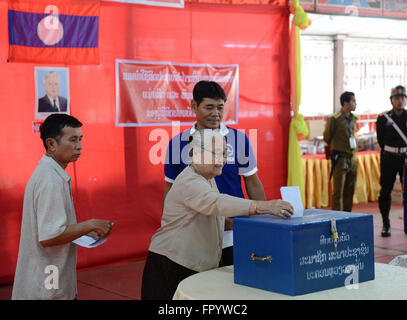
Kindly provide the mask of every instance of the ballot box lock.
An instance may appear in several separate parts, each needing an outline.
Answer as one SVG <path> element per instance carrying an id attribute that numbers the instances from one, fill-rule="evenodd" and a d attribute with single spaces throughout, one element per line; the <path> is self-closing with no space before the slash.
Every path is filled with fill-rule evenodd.
<path id="1" fill-rule="evenodd" d="M 270 263 L 272 262 L 272 258 L 271 256 L 261 257 L 256 256 L 255 253 L 252 253 L 251 256 L 251 260 L 256 261 L 264 261 Z"/>
<path id="2" fill-rule="evenodd" d="M 338 233 L 337 229 L 336 222 L 333 218 L 331 221 L 331 236 L 333 240 L 335 250 L 337 250 L 338 246 Z"/>

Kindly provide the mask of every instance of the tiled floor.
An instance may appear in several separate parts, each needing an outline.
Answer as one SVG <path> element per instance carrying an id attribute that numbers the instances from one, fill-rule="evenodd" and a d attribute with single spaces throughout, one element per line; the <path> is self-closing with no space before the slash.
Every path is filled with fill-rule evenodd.
<path id="1" fill-rule="evenodd" d="M 393 203 L 392 210 L 390 214 L 391 228 L 391 237 L 387 237 L 385 238 L 381 237 L 382 222 L 381 215 L 376 208 L 377 212 L 370 212 L 368 213 L 373 213 L 374 221 L 374 228 L 375 258 L 375 262 L 389 263 L 395 256 L 407 254 L 407 235 L 404 233 L 403 206 L 401 203 Z M 369 209 L 367 207 L 366 213 Z"/>
<path id="2" fill-rule="evenodd" d="M 78 300 L 135 300 L 140 299 L 141 279 L 144 266 L 144 261 L 136 261 L 119 265 L 83 271 L 78 271 Z M 354 205 L 353 212 L 368 213 L 373 214 L 374 222 L 375 262 L 384 263 L 388 263 L 397 256 L 407 254 L 407 236 L 404 232 L 403 215 L 403 205 L 400 203 L 393 203 L 391 215 L 391 227 L 392 237 L 384 238 L 380 236 L 382 224 L 377 202 L 370 202 L 372 203 Z M 11 296 L 12 285 L 7 286 L 0 286 L 0 300 L 9 300 Z"/>

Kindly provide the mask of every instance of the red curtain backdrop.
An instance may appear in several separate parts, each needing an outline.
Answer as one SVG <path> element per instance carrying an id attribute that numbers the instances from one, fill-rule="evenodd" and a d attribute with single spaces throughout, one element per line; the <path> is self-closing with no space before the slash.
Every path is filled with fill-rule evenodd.
<path id="1" fill-rule="evenodd" d="M 149 140 L 150 132 L 158 127 L 129 128 L 115 127 L 115 59 L 127 59 L 145 61 L 166 61 L 180 63 L 239 64 L 239 122 L 235 127 L 248 133 L 250 129 L 257 129 L 257 149 L 259 173 L 268 198 L 280 197 L 279 190 L 287 178 L 288 127 L 290 119 L 288 59 L 288 5 L 278 0 L 278 5 L 253 6 L 186 3 L 184 9 L 157 7 L 109 2 L 101 2 L 99 35 L 100 65 L 69 66 L 71 102 L 71 113 L 83 123 L 83 153 L 78 162 L 69 165 L 67 171 L 72 177 L 72 188 L 78 222 L 91 218 L 105 218 L 116 222 L 112 235 L 104 245 L 93 249 L 78 248 L 78 268 L 114 263 L 124 260 L 145 258 L 151 237 L 160 224 L 164 183 L 163 164 L 151 164 L 148 151 L 158 142 Z M 0 110 L 2 115 L 0 119 L 0 215 L 0 285 L 13 281 L 19 246 L 23 199 L 25 186 L 44 151 L 39 135 L 33 132 L 35 98 L 34 67 L 39 65 L 27 63 L 8 63 L 7 0 L 0 0 Z M 168 134 L 172 135 L 170 127 L 162 127 Z"/>

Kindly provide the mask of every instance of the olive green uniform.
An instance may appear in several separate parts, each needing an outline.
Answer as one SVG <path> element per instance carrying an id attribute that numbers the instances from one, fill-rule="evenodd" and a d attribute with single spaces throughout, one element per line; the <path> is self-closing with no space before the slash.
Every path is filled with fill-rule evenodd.
<path id="1" fill-rule="evenodd" d="M 332 161 L 333 169 L 333 183 L 332 206 L 332 210 L 343 211 L 352 211 L 353 197 L 355 189 L 357 173 L 357 168 L 356 153 L 357 149 L 355 145 L 351 148 L 350 138 L 353 137 L 356 130 L 356 123 L 357 119 L 355 115 L 351 113 L 348 119 L 342 110 L 328 118 L 323 136 L 325 141 L 329 146 L 331 150 L 331 154 L 336 154 L 337 158 L 336 161 Z"/>

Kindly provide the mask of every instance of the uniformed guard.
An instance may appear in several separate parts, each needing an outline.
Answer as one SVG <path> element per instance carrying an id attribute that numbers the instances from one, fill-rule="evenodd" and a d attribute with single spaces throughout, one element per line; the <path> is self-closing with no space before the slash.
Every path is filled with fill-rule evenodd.
<path id="1" fill-rule="evenodd" d="M 340 101 L 342 107 L 340 111 L 329 117 L 323 134 L 324 140 L 328 145 L 331 151 L 331 176 L 333 176 L 332 210 L 341 211 L 352 211 L 353 197 L 355 189 L 357 173 L 357 164 L 356 157 L 357 145 L 355 135 L 357 118 L 352 112 L 356 107 L 355 93 L 347 91 L 341 94 Z"/>
<path id="2" fill-rule="evenodd" d="M 405 157 L 407 149 L 405 140 L 407 135 L 407 112 L 404 108 L 406 104 L 406 88 L 400 85 L 391 90 L 390 100 L 392 105 L 392 110 L 384 112 L 378 116 L 376 123 L 377 139 L 381 149 L 380 180 L 381 188 L 379 198 L 379 207 L 383 221 L 382 237 L 386 237 L 391 236 L 389 215 L 391 206 L 391 194 L 397 174 L 399 174 L 401 185 L 403 181 L 403 177 Z"/>

